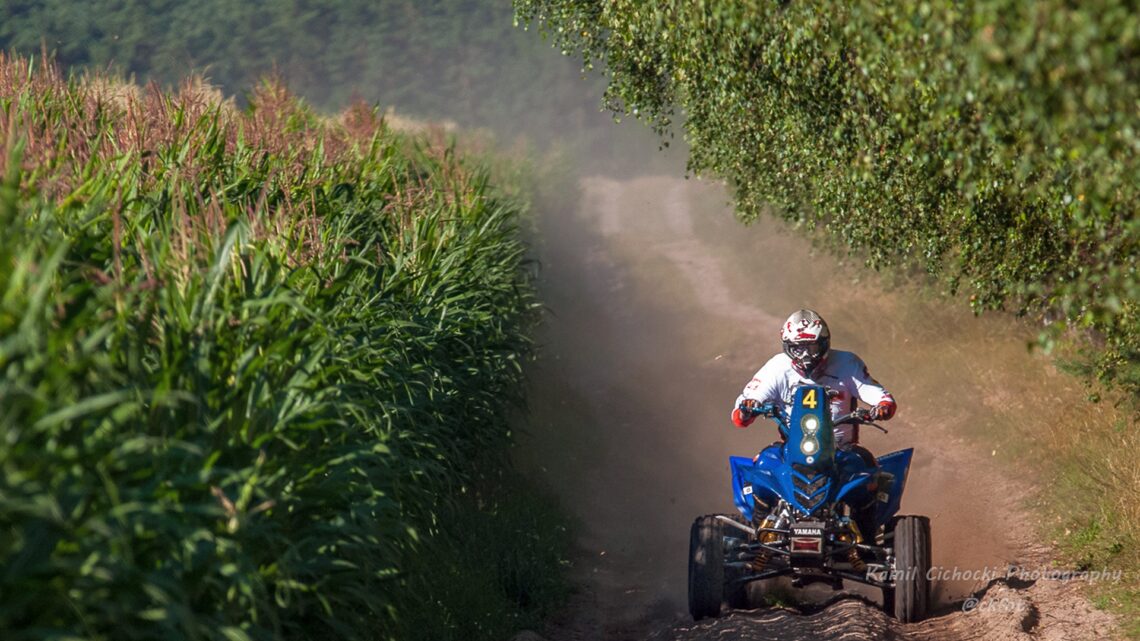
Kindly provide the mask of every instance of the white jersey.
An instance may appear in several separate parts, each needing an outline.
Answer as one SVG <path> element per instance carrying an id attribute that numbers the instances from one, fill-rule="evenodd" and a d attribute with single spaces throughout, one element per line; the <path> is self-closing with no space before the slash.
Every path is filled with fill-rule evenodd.
<path id="1" fill-rule="evenodd" d="M 784 352 L 773 356 L 752 378 L 734 404 L 734 410 L 745 399 L 774 403 L 783 413 L 786 420 L 790 420 L 794 389 L 803 384 L 823 385 L 837 393 L 830 402 L 833 419 L 857 409 L 859 399 L 873 406 L 885 400 L 894 400 L 889 393 L 871 377 L 863 361 L 854 353 L 837 350 L 829 350 L 825 361 L 820 367 L 815 380 L 802 376 L 795 370 L 789 357 Z M 846 445 L 854 440 L 855 426 L 849 425 L 835 426 L 836 445 Z"/>

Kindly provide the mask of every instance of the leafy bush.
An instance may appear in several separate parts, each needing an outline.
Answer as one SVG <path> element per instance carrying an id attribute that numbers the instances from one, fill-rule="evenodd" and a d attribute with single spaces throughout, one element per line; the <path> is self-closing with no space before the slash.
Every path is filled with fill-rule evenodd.
<path id="1" fill-rule="evenodd" d="M 1004 0 L 913 2 L 676 2 L 649 4 L 632 0 L 515 0 L 521 18 L 542 24 L 560 47 L 581 49 L 588 64 L 603 61 L 612 78 L 605 97 L 612 108 L 635 114 L 665 131 L 679 108 L 691 149 L 690 168 L 723 176 L 734 188 L 741 218 L 751 221 L 771 203 L 784 217 L 810 229 L 821 229 L 874 266 L 919 266 L 944 280 L 951 291 L 965 291 L 976 311 L 1006 307 L 1060 320 L 1096 339 L 1089 372 L 1134 394 L 1140 392 L 1140 280 L 1136 268 L 1140 221 L 1135 214 L 1140 178 L 1140 129 L 1134 109 L 1140 97 L 1140 17 L 1120 0 L 1027 3 Z"/>
<path id="2" fill-rule="evenodd" d="M 534 305 L 515 228 L 519 206 L 499 196 L 482 171 L 439 142 L 395 134 L 371 109 L 353 108 L 335 122 L 318 118 L 274 84 L 262 85 L 240 113 L 194 82 L 171 94 L 91 80 L 66 80 L 55 67 L 0 56 L 0 140 L 5 141 L 0 204 L 0 563 L 0 630 L 2 638 L 172 639 L 385 638 L 405 626 L 407 568 L 425 537 L 452 508 L 473 476 L 469 462 L 509 440 L 505 414 L 519 398 L 520 360 L 529 347 L 526 331 Z"/>

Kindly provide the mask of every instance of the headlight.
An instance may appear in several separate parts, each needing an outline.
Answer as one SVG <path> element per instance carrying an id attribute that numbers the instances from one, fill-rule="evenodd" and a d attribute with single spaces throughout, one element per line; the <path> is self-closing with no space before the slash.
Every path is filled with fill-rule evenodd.
<path id="1" fill-rule="evenodd" d="M 819 445 L 818 441 L 814 438 L 804 438 L 801 444 L 801 449 L 802 453 L 809 456 L 814 454 L 818 451 Z"/>
<path id="2" fill-rule="evenodd" d="M 814 435 L 818 430 L 820 426 L 820 420 L 815 414 L 806 414 L 801 421 L 801 427 L 808 435 Z"/>

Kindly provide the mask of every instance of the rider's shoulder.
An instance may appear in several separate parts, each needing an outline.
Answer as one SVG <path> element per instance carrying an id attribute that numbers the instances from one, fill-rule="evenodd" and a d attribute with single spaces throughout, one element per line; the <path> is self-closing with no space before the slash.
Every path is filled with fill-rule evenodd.
<path id="1" fill-rule="evenodd" d="M 865 365 L 862 359 L 853 352 L 833 349 L 829 351 L 828 357 L 829 369 L 838 374 L 855 374 L 859 373 L 864 369 Z"/>

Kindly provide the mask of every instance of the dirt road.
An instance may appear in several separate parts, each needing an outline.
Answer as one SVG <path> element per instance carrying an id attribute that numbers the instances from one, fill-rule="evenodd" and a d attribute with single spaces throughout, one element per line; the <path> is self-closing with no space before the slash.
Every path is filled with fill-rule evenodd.
<path id="1" fill-rule="evenodd" d="M 518 463 L 547 480 L 581 524 L 580 548 L 573 573 L 583 590 L 547 635 L 554 639 L 877 639 L 881 638 L 1102 639 L 1117 635 L 1112 619 L 1087 605 L 1075 581 L 986 579 L 1013 565 L 1031 573 L 1051 566 L 1048 547 L 1036 539 L 1024 506 L 1035 480 L 1004 465 L 1001 450 L 1032 436 L 1032 424 L 1017 428 L 997 446 L 977 444 L 997 425 L 1021 425 L 1029 411 L 1080 394 L 1069 381 L 1026 349 L 1027 328 L 1003 318 L 976 319 L 959 303 L 938 302 L 910 288 L 889 288 L 879 279 L 812 248 L 810 243 L 770 220 L 746 229 L 731 219 L 722 187 L 667 176 L 618 181 L 598 177 L 582 181 L 583 197 L 577 215 L 541 219 L 542 294 L 551 312 L 541 333 L 542 356 L 531 372 L 532 429 L 522 439 Z M 934 583 L 937 612 L 925 622 L 901 627 L 874 606 L 875 594 L 840 596 L 802 611 L 768 608 L 693 625 L 684 611 L 688 526 L 697 514 L 731 511 L 727 459 L 730 454 L 751 454 L 775 439 L 775 428 L 758 422 L 746 431 L 733 428 L 728 417 L 733 399 L 755 370 L 779 348 L 778 327 L 785 315 L 802 306 L 819 310 L 832 327 L 834 347 L 858 352 L 901 403 L 889 435 L 864 434 L 864 444 L 879 454 L 911 446 L 917 450 L 902 511 L 932 517 L 934 564 L 946 579 Z"/>

